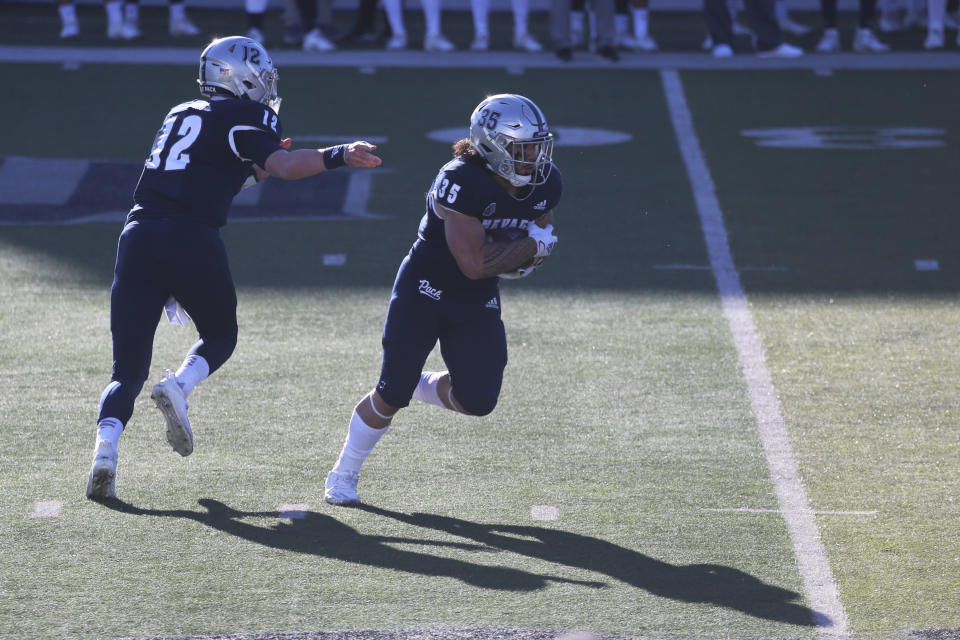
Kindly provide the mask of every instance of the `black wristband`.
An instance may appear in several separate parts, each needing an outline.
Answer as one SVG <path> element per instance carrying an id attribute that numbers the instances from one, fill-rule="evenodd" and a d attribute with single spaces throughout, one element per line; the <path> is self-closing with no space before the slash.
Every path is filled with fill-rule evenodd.
<path id="1" fill-rule="evenodd" d="M 347 146 L 342 144 L 327 148 L 322 152 L 325 169 L 330 170 L 341 167 L 346 166 L 345 155 Z"/>

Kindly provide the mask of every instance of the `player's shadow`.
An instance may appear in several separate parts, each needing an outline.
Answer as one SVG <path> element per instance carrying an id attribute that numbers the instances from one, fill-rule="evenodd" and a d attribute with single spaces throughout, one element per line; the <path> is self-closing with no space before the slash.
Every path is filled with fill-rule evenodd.
<path id="1" fill-rule="evenodd" d="M 267 547 L 422 575 L 454 578 L 480 588 L 510 591 L 532 591 L 542 589 L 550 582 L 571 583 L 593 588 L 606 587 L 604 582 L 579 581 L 551 575 L 534 573 L 501 566 L 473 562 L 398 548 L 394 545 L 446 548 L 479 553 L 498 553 L 500 549 L 476 543 L 371 535 L 364 534 L 330 516 L 310 511 L 301 512 L 297 518 L 288 518 L 278 511 L 238 511 L 214 499 L 205 498 L 198 501 L 203 510 L 168 510 L 141 508 L 118 499 L 104 500 L 101 504 L 118 512 L 141 516 L 152 516 L 192 520 L 220 531 Z M 263 526 L 251 523 L 252 519 L 273 520 L 271 524 Z"/>
<path id="2" fill-rule="evenodd" d="M 712 564 L 674 565 L 598 538 L 545 527 L 478 523 L 456 518 L 424 513 L 405 514 L 363 504 L 360 509 L 416 526 L 442 531 L 477 544 L 553 563 L 597 572 L 662 597 L 690 603 L 706 603 L 733 609 L 755 617 L 802 626 L 831 623 L 825 615 L 795 602 L 800 596 L 796 592 L 766 583 L 750 574 L 728 566 Z"/>

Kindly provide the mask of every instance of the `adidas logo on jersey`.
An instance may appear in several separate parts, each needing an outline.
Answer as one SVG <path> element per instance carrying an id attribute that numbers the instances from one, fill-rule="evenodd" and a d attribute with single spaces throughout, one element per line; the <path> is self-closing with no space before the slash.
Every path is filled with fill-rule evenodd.
<path id="1" fill-rule="evenodd" d="M 440 300 L 442 294 L 442 290 L 436 289 L 431 286 L 428 280 L 419 280 L 419 293 L 420 293 L 435 300 Z"/>
<path id="2" fill-rule="evenodd" d="M 542 200 L 533 206 L 533 209 L 536 210 L 541 211 L 546 209 L 547 204 L 547 200 Z"/>
<path id="3" fill-rule="evenodd" d="M 494 297 L 488 301 L 485 306 L 486 308 L 491 309 L 499 309 L 498 297 Z"/>

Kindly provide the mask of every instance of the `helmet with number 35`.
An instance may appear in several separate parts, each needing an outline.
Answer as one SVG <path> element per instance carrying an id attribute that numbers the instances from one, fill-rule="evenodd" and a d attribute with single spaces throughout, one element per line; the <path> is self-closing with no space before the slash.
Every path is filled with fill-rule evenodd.
<path id="1" fill-rule="evenodd" d="M 247 37 L 234 36 L 214 40 L 201 53 L 198 82 L 201 94 L 208 97 L 225 92 L 239 98 L 246 98 L 263 104 L 278 112 L 281 100 L 277 93 L 278 72 L 269 54 L 261 44 Z"/>
<path id="2" fill-rule="evenodd" d="M 471 115 L 469 133 L 471 142 L 493 172 L 509 181 L 513 186 L 536 185 L 545 183 L 552 167 L 552 157 L 554 137 L 541 110 L 529 99 L 516 94 L 500 94 L 488 97 L 479 104 Z"/>

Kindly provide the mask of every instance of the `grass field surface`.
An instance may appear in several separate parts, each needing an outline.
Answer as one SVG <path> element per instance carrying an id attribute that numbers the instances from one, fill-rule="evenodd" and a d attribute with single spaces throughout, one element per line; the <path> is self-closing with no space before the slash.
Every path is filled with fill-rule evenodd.
<path id="1" fill-rule="evenodd" d="M 110 372 L 109 289 L 120 218 L 153 134 L 170 105 L 195 95 L 192 66 L 8 64 L 3 75 L 30 100 L 0 105 L 7 128 L 0 141 L 0 185 L 32 158 L 53 183 L 80 159 L 92 162 L 63 203 L 38 203 L 45 186 L 0 191 L 0 267 L 3 347 L 0 351 L 0 570 L 0 637 L 78 639 L 390 629 L 448 637 L 511 637 L 519 628 L 558 638 L 565 630 L 644 638 L 810 638 L 835 634 L 803 574 L 809 555 L 790 534 L 796 516 L 783 512 L 749 373 L 716 282 L 698 200 L 665 88 L 668 71 L 615 69 L 375 69 L 304 67 L 281 69 L 284 133 L 298 140 L 377 136 L 384 163 L 361 203 L 372 216 L 274 221 L 289 207 L 309 214 L 306 191 L 260 198 L 264 221 L 231 223 L 224 230 L 239 297 L 240 342 L 232 359 L 190 396 L 197 451 L 181 459 L 164 442 L 162 417 L 144 392 L 119 445 L 118 502 L 100 505 L 84 498 L 99 396 Z M 793 71 L 681 71 L 677 75 L 727 233 L 729 247 L 803 489 L 851 638 L 956 637 L 960 626 L 960 387 L 956 185 L 960 70 Z M 360 509 L 333 508 L 322 501 L 322 481 L 341 448 L 352 405 L 377 381 L 382 323 L 395 269 L 414 238 L 425 190 L 450 149 L 427 134 L 462 125 L 479 99 L 493 92 L 520 92 L 536 100 L 561 135 L 555 156 L 565 178 L 557 254 L 531 278 L 501 285 L 510 356 L 500 404 L 488 418 L 468 418 L 416 403 L 402 412 L 363 468 Z M 149 385 L 180 362 L 196 332 L 159 325 Z M 332 174 L 309 181 L 324 209 L 343 209 L 345 195 Z M 79 209 L 107 211 L 106 223 L 28 224 L 23 216 L 69 219 Z M 608 131 L 630 136 L 626 142 L 597 144 Z"/>

